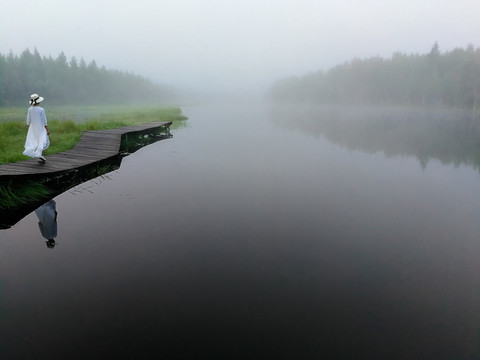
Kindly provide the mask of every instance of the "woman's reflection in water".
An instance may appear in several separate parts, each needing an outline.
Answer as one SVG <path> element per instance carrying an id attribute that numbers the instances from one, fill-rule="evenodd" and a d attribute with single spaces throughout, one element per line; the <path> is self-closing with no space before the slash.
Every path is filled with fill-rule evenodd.
<path id="1" fill-rule="evenodd" d="M 35 212 L 39 220 L 38 224 L 42 235 L 46 240 L 47 238 L 46 244 L 48 248 L 52 248 L 56 245 L 54 238 L 58 237 L 57 236 L 57 217 L 56 204 L 54 200 L 50 200 L 35 210 Z"/>

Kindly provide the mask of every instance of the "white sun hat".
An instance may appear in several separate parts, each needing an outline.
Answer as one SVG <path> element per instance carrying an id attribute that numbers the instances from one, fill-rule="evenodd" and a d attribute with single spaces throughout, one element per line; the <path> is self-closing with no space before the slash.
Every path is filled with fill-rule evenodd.
<path id="1" fill-rule="evenodd" d="M 37 94 L 32 94 L 30 97 L 30 105 L 38 104 L 39 103 L 43 101 L 44 99 L 45 98 L 41 97 Z"/>

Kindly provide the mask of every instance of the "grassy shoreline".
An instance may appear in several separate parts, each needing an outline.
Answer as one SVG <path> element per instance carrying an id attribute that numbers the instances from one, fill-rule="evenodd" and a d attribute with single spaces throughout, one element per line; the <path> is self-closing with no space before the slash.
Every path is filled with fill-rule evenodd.
<path id="1" fill-rule="evenodd" d="M 99 130 L 110 129 L 142 123 L 161 121 L 173 121 L 172 128 L 185 126 L 186 117 L 182 115 L 181 110 L 176 107 L 152 107 L 118 106 L 74 107 L 49 107 L 45 105 L 45 110 L 47 114 L 51 146 L 44 152 L 46 156 L 68 150 L 74 147 L 85 130 Z M 0 108 L 0 164 L 4 164 L 29 159 L 23 155 L 24 145 L 28 127 L 25 122 L 26 118 L 27 107 L 23 108 Z"/>

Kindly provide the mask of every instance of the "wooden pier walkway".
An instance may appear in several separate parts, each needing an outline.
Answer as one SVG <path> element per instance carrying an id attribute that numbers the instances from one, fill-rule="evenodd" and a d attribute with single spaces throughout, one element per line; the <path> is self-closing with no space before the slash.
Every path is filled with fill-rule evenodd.
<path id="1" fill-rule="evenodd" d="M 168 130 L 172 122 L 154 122 L 108 130 L 90 131 L 85 131 L 82 135 L 80 140 L 74 148 L 64 152 L 46 156 L 46 162 L 42 163 L 38 162 L 37 159 L 31 159 L 8 164 L 0 165 L 0 181 L 7 180 L 14 178 L 25 178 L 50 177 L 67 172 L 105 160 L 112 157 L 119 156 L 120 148 L 123 136 L 127 134 L 145 132 L 164 128 Z"/>

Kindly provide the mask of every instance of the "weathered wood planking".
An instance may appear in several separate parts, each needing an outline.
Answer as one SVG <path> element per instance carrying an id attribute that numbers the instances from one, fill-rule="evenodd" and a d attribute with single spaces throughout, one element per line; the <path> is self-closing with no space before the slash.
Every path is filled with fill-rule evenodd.
<path id="1" fill-rule="evenodd" d="M 118 156 L 122 139 L 125 134 L 140 132 L 144 132 L 148 130 L 156 130 L 162 127 L 169 127 L 172 122 L 154 122 L 108 130 L 92 131 L 85 131 L 80 140 L 74 148 L 64 152 L 46 156 L 47 161 L 44 163 L 40 163 L 35 159 L 31 159 L 8 164 L 0 165 L 0 180 L 17 177 L 26 177 L 35 175 L 50 176 L 66 172 L 104 160 L 114 156 Z"/>

